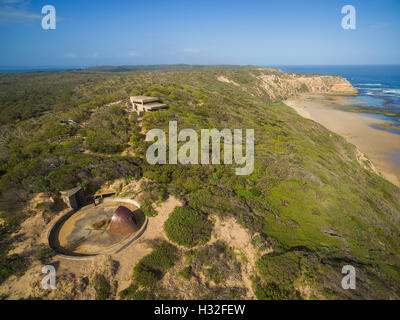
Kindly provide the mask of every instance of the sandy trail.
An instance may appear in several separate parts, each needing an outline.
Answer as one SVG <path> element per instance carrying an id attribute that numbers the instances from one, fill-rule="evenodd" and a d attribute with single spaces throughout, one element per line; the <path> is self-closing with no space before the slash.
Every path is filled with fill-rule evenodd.
<path id="1" fill-rule="evenodd" d="M 214 232 L 218 235 L 218 239 L 222 240 L 229 244 L 229 246 L 236 248 L 242 256 L 241 261 L 243 265 L 241 274 L 243 282 L 247 290 L 247 294 L 246 299 L 255 299 L 255 293 L 254 293 L 251 279 L 256 273 L 254 269 L 256 260 L 260 257 L 260 253 L 253 246 L 251 243 L 252 237 L 248 230 L 245 229 L 240 226 L 233 217 L 227 217 L 222 220 L 218 217 L 214 217 L 216 220 L 214 228 Z"/>
<path id="2" fill-rule="evenodd" d="M 164 222 L 168 219 L 169 215 L 177 206 L 181 206 L 183 205 L 177 198 L 170 196 L 166 201 L 162 203 L 155 209 L 158 213 L 156 217 L 150 217 L 146 230 L 140 239 L 133 245 L 126 248 L 126 249 L 119 253 L 112 255 L 112 259 L 119 262 L 119 268 L 115 277 L 118 282 L 118 292 L 128 287 L 131 283 L 133 266 L 142 258 L 152 251 L 151 241 L 159 239 L 167 240 L 164 230 Z"/>
<path id="3" fill-rule="evenodd" d="M 342 136 L 349 142 L 353 144 L 370 159 L 381 175 L 394 184 L 400 187 L 400 156 L 400 135 L 395 134 L 372 128 L 370 125 L 386 123 L 386 121 L 373 118 L 357 113 L 343 111 L 333 108 L 336 105 L 348 105 L 349 101 L 344 97 L 338 97 L 306 94 L 285 101 L 285 104 L 293 108 L 300 116 L 316 121 L 328 129 Z"/>

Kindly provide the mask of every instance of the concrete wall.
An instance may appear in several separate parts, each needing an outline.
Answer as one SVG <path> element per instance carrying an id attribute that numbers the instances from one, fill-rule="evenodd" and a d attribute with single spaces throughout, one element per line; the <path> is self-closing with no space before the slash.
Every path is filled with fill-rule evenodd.
<path id="1" fill-rule="evenodd" d="M 106 253 L 97 254 L 93 255 L 70 255 L 66 254 L 60 249 L 58 241 L 58 233 L 59 229 L 64 222 L 77 212 L 76 210 L 71 210 L 55 221 L 51 226 L 48 232 L 47 236 L 49 245 L 57 254 L 55 257 L 63 258 L 69 260 L 82 260 L 91 259 L 95 257 L 107 255 L 117 253 L 121 251 L 137 240 L 145 231 L 147 227 L 148 221 L 148 217 L 144 215 L 145 219 L 142 226 L 139 231 L 135 233 L 121 244 L 116 245 L 116 247 Z M 103 201 L 106 202 L 123 202 L 132 204 L 139 208 L 141 208 L 140 204 L 136 201 L 131 199 L 125 198 L 120 198 L 112 197 L 110 198 L 104 198 Z M 94 206 L 93 204 L 88 206 Z"/>

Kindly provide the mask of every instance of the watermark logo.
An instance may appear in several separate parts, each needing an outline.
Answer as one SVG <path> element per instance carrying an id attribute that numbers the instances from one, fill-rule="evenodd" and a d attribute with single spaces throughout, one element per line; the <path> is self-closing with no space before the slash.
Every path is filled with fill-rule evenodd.
<path id="1" fill-rule="evenodd" d="M 56 289 L 56 271 L 53 265 L 45 265 L 44 267 L 43 265 L 42 272 L 44 274 L 46 274 L 42 280 L 42 285 L 43 289 L 48 290 L 52 290 Z"/>
<path id="2" fill-rule="evenodd" d="M 200 160 L 199 157 L 198 133 L 192 129 L 183 129 L 178 133 L 176 121 L 169 121 L 169 143 L 168 147 L 169 151 L 168 163 L 171 164 L 188 164 L 221 164 L 221 141 L 223 137 L 223 164 L 232 164 L 234 160 L 237 165 L 242 166 L 235 169 L 236 175 L 250 175 L 254 170 L 254 129 L 246 129 L 246 143 L 245 154 L 243 154 L 243 133 L 242 129 L 234 129 L 233 132 L 229 129 L 224 129 L 220 131 L 216 129 L 202 129 L 201 132 Z M 152 142 L 157 139 L 147 150 L 146 155 L 146 159 L 149 164 L 167 164 L 167 136 L 163 130 L 159 129 L 153 129 L 147 132 L 146 137 L 146 142 Z M 186 142 L 181 146 L 178 151 L 178 142 Z M 210 139 L 211 141 L 211 160 L 210 157 Z"/>
<path id="3" fill-rule="evenodd" d="M 343 289 L 348 290 L 348 289 L 352 289 L 352 290 L 356 289 L 356 270 L 353 266 L 349 265 L 344 265 L 341 272 L 342 274 L 346 274 L 347 275 L 343 277 L 341 284 Z"/>
<path id="4" fill-rule="evenodd" d="M 355 30 L 356 28 L 356 10 L 354 6 L 350 5 L 346 5 L 342 7 L 342 9 L 341 13 L 346 15 L 342 18 L 341 24 L 343 29 L 348 30 L 348 29 Z"/>
<path id="5" fill-rule="evenodd" d="M 42 19 L 42 28 L 45 30 L 55 30 L 56 28 L 56 10 L 54 6 L 50 5 L 44 5 L 42 9 L 42 14 L 46 14 L 45 15 Z"/>

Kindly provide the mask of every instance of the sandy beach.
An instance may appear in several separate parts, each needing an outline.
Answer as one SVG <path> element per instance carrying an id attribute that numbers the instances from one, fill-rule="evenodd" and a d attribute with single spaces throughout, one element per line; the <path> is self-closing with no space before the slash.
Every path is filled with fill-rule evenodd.
<path id="1" fill-rule="evenodd" d="M 343 111 L 334 108 L 333 106 L 348 105 L 349 101 L 346 97 L 305 94 L 285 101 L 285 104 L 293 108 L 300 115 L 304 117 L 315 121 L 321 124 L 330 130 L 342 136 L 349 142 L 355 145 L 372 162 L 379 173 L 388 180 L 394 184 L 400 187 L 400 135 L 395 134 L 372 128 L 371 125 L 387 123 L 386 121 L 373 118 L 362 114 Z"/>

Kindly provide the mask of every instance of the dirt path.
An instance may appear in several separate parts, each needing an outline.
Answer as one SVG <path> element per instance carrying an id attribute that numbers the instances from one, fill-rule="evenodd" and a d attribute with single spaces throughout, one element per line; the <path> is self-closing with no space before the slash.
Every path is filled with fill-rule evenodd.
<path id="1" fill-rule="evenodd" d="M 151 242 L 158 239 L 167 240 L 164 230 L 164 224 L 175 207 L 184 205 L 179 200 L 174 197 L 170 196 L 166 201 L 162 203 L 154 210 L 158 213 L 156 217 L 150 217 L 146 230 L 141 238 L 135 243 L 119 253 L 112 255 L 112 259 L 118 262 L 120 266 L 115 276 L 118 283 L 118 292 L 128 287 L 131 283 L 132 269 L 140 259 L 151 252 L 152 248 Z"/>
<path id="2" fill-rule="evenodd" d="M 214 227 L 214 231 L 217 235 L 218 239 L 223 240 L 236 250 L 239 255 L 242 266 L 241 271 L 242 280 L 247 290 L 247 295 L 246 299 L 256 299 L 253 289 L 251 278 L 256 274 L 255 269 L 255 263 L 262 254 L 252 245 L 251 241 L 253 237 L 248 230 L 239 225 L 233 217 L 224 218 L 223 220 L 218 217 L 214 217 L 216 220 Z M 269 252 L 263 252 L 264 254 Z"/>

